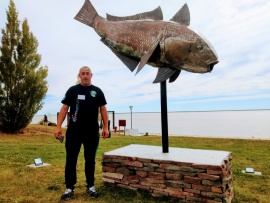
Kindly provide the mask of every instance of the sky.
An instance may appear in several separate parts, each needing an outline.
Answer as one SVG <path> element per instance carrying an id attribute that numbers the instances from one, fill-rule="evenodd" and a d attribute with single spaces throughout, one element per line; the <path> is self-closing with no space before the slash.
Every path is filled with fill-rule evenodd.
<path id="1" fill-rule="evenodd" d="M 99 15 L 106 18 L 106 13 L 117 16 L 128 16 L 144 12 L 151 11 L 160 6 L 163 13 L 163 20 L 169 21 L 186 2 L 189 8 L 191 17 L 190 26 L 204 35 L 214 47 L 218 55 L 219 62 L 210 73 L 200 74 L 183 71 L 174 83 L 167 83 L 167 101 L 168 111 L 198 111 L 270 109 L 270 7 L 270 0 L 247 0 L 243 1 L 227 0 L 207 0 L 203 1 L 191 0 L 148 0 L 144 1 L 138 0 L 91 0 Z M 147 65 L 136 75 L 132 72 L 116 57 L 112 51 L 101 42 L 100 38 L 93 29 L 75 20 L 75 16 L 83 5 L 84 0 L 14 0 L 20 21 L 27 19 L 31 31 L 39 42 L 38 53 L 42 55 L 41 66 L 48 66 L 48 91 L 44 100 L 43 108 L 36 115 L 51 114 L 56 114 L 62 106 L 61 101 L 69 87 L 76 84 L 79 68 L 85 65 L 90 67 L 93 73 L 92 84 L 102 88 L 107 101 L 107 109 L 116 113 L 126 113 L 130 112 L 129 106 L 133 106 L 132 112 L 160 112 L 160 84 L 153 84 L 158 69 Z M 0 29 L 4 29 L 7 21 L 6 12 L 8 10 L 9 0 L 0 0 Z"/>

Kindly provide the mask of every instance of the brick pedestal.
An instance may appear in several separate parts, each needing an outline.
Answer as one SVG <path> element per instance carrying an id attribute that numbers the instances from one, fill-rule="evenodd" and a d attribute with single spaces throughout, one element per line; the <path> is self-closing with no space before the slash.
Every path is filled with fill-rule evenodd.
<path id="1" fill-rule="evenodd" d="M 232 161 L 231 153 L 226 151 L 204 150 L 179 148 L 169 147 L 169 153 L 162 153 L 162 147 L 157 146 L 139 145 L 130 145 L 128 146 L 104 153 L 103 158 L 103 180 L 106 185 L 121 187 L 133 190 L 139 190 L 137 189 L 147 190 L 155 197 L 166 196 L 178 198 L 184 202 L 230 203 L 233 198 L 232 175 Z"/>

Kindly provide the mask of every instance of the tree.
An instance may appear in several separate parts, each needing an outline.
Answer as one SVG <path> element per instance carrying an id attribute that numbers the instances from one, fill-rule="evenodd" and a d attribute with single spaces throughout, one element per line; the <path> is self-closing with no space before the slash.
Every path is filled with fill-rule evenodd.
<path id="1" fill-rule="evenodd" d="M 6 10 L 7 18 L 6 28 L 2 30 L 2 44 L 0 47 L 0 120 L 0 131 L 8 133 L 15 133 L 24 128 L 30 123 L 34 115 L 41 109 L 43 105 L 42 101 L 45 97 L 48 88 L 46 78 L 48 74 L 48 66 L 40 66 L 41 59 L 41 55 L 37 53 L 38 41 L 30 30 L 27 19 L 24 20 L 20 29 L 20 22 L 18 19 L 18 14 L 13 0 L 9 0 L 11 1 L 7 12 Z"/>

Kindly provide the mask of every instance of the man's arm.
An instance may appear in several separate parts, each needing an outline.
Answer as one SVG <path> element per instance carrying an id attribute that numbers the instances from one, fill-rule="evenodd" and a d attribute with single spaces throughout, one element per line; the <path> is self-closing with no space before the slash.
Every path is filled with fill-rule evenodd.
<path id="1" fill-rule="evenodd" d="M 100 107 L 100 111 L 103 122 L 103 127 L 102 134 L 101 136 L 105 139 L 106 137 L 107 139 L 109 135 L 108 124 L 108 115 L 107 110 L 105 105 Z"/>
<path id="2" fill-rule="evenodd" d="M 64 104 L 63 105 L 60 110 L 57 120 L 57 126 L 56 130 L 54 134 L 54 137 L 57 138 L 59 134 L 60 135 L 62 136 L 62 124 L 65 118 L 69 108 L 69 106 Z"/>

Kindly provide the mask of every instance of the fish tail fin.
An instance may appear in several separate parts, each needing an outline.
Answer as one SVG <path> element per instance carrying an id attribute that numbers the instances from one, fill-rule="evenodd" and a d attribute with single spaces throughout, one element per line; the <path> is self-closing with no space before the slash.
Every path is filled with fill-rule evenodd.
<path id="1" fill-rule="evenodd" d="M 93 27 L 94 20 L 95 18 L 98 14 L 97 12 L 89 0 L 85 0 L 84 4 L 80 10 L 74 18 L 75 19 L 82 23 L 83 23 L 91 27 Z"/>

